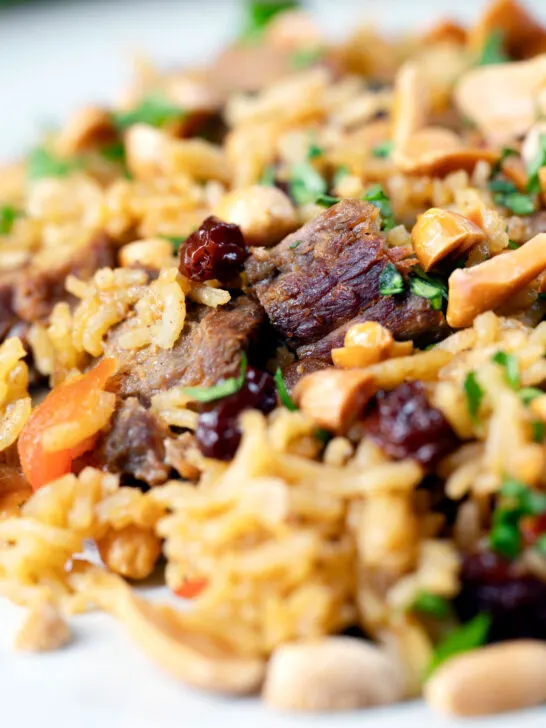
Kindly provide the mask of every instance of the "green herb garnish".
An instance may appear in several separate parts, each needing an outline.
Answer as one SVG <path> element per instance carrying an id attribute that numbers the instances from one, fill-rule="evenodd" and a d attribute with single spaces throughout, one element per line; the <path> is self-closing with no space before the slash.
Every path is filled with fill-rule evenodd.
<path id="1" fill-rule="evenodd" d="M 82 161 L 76 158 L 70 159 L 62 159 L 55 156 L 43 147 L 37 147 L 30 152 L 27 161 L 27 171 L 28 177 L 32 180 L 36 180 L 51 177 L 63 177 L 69 174 L 73 171 L 82 167 Z"/>
<path id="2" fill-rule="evenodd" d="M 541 189 L 539 174 L 540 169 L 546 165 L 546 134 L 539 134 L 539 143 L 537 152 L 527 169 L 528 178 L 527 191 L 532 194 L 536 194 L 540 193 Z"/>
<path id="3" fill-rule="evenodd" d="M 291 171 L 290 182 L 290 193 L 292 197 L 298 205 L 303 205 L 314 201 L 319 197 L 327 193 L 327 183 L 314 167 L 307 161 L 293 164 Z"/>
<path id="4" fill-rule="evenodd" d="M 523 517 L 543 515 L 546 511 L 546 493 L 531 489 L 524 483 L 513 478 L 505 478 L 501 487 L 498 505 L 493 514 L 492 525 L 489 537 L 489 543 L 492 550 L 510 559 L 516 558 L 522 550 L 523 542 L 520 530 L 520 522 Z"/>
<path id="5" fill-rule="evenodd" d="M 320 157 L 324 154 L 324 149 L 316 143 L 312 142 L 308 148 L 307 157 L 310 160 Z"/>
<path id="6" fill-rule="evenodd" d="M 242 35 L 243 39 L 249 41 L 256 41 L 261 38 L 267 26 L 276 15 L 285 11 L 298 8 L 300 3 L 295 0 L 251 0 L 246 2 L 246 19 L 245 28 Z"/>
<path id="7" fill-rule="evenodd" d="M 116 142 L 112 142 L 101 147 L 100 150 L 100 154 L 109 161 L 116 162 L 124 164 L 126 160 L 125 149 L 123 144 L 120 140 Z"/>
<path id="8" fill-rule="evenodd" d="M 275 186 L 276 176 L 276 170 L 274 165 L 267 165 L 264 169 L 261 177 L 259 181 L 259 185 L 266 186 Z"/>
<path id="9" fill-rule="evenodd" d="M 433 310 L 441 310 L 443 300 L 448 298 L 448 291 L 446 283 L 439 277 L 426 274 L 419 266 L 415 266 L 411 271 L 410 290 L 416 295 L 429 300 L 431 306 Z"/>
<path id="10" fill-rule="evenodd" d="M 379 144 L 372 148 L 372 156 L 379 158 L 388 158 L 390 155 L 394 147 L 394 142 L 390 141 L 386 141 Z"/>
<path id="11" fill-rule="evenodd" d="M 301 240 L 298 240 L 288 246 L 289 248 L 289 249 L 293 250 L 297 248 L 302 242 Z"/>
<path id="12" fill-rule="evenodd" d="M 463 387 L 467 402 L 468 411 L 472 419 L 475 423 L 479 420 L 477 416 L 484 395 L 484 391 L 478 382 L 474 372 L 469 372 L 464 381 Z"/>
<path id="13" fill-rule="evenodd" d="M 501 151 L 500 157 L 497 161 L 493 166 L 491 170 L 491 177 L 493 178 L 497 176 L 502 170 L 505 161 L 508 157 L 513 156 L 518 156 L 518 151 L 510 147 L 504 147 Z"/>
<path id="14" fill-rule="evenodd" d="M 325 207 L 330 207 L 336 204 L 341 201 L 341 198 L 329 195 L 321 195 L 315 200 L 316 204 Z"/>
<path id="15" fill-rule="evenodd" d="M 382 221 L 382 229 L 387 231 L 395 227 L 396 223 L 394 218 L 390 201 L 380 184 L 375 184 L 369 189 L 367 193 L 362 196 L 362 200 L 370 202 L 380 210 Z"/>
<path id="16" fill-rule="evenodd" d="M 545 426 L 543 422 L 539 420 L 535 420 L 531 422 L 532 434 L 532 438 L 535 443 L 540 443 L 543 441 L 545 433 Z"/>
<path id="17" fill-rule="evenodd" d="M 507 247 L 511 250 L 515 250 L 519 248 L 520 247 L 517 243 L 510 239 Z"/>
<path id="18" fill-rule="evenodd" d="M 161 127 L 168 123 L 182 120 L 187 115 L 185 111 L 168 100 L 156 94 L 145 97 L 140 102 L 135 108 L 125 112 L 117 112 L 113 114 L 113 121 L 118 130 L 122 131 L 137 123 L 145 124 L 154 127 Z"/>
<path id="19" fill-rule="evenodd" d="M 20 214 L 14 207 L 7 205 L 3 206 L 0 206 L 0 236 L 8 235 L 11 231 L 13 226 L 16 219 Z"/>
<path id="20" fill-rule="evenodd" d="M 544 393 L 543 391 L 537 388 L 533 387 L 525 387 L 519 390 L 519 394 L 524 404 L 527 405 L 532 401 L 537 398 L 543 395 Z"/>
<path id="21" fill-rule="evenodd" d="M 241 352 L 241 365 L 240 374 L 236 377 L 225 379 L 210 387 L 184 387 L 182 391 L 194 400 L 199 402 L 206 403 L 227 397 L 239 391 L 244 384 L 248 365 L 248 360 L 245 352 Z"/>
<path id="22" fill-rule="evenodd" d="M 514 183 L 508 180 L 500 179 L 495 179 L 489 182 L 489 189 L 494 193 L 493 196 L 495 204 L 506 208 L 518 215 L 527 215 L 532 214 L 537 209 L 534 201 L 530 195 L 519 192 Z"/>
<path id="23" fill-rule="evenodd" d="M 492 357 L 492 361 L 498 364 L 504 368 L 506 380 L 512 389 L 518 390 L 520 386 L 519 366 L 516 357 L 503 351 L 499 351 Z"/>
<path id="24" fill-rule="evenodd" d="M 332 433 L 327 430 L 323 428 L 319 428 L 314 431 L 314 437 L 324 444 L 327 444 L 333 437 Z"/>
<path id="25" fill-rule="evenodd" d="M 511 60 L 505 52 L 504 49 L 505 33 L 499 29 L 495 29 L 489 35 L 484 44 L 481 55 L 476 64 L 478 66 L 482 66 L 508 62 Z"/>
<path id="26" fill-rule="evenodd" d="M 454 656 L 481 646 L 486 642 L 491 624 L 491 617 L 487 614 L 481 613 L 472 619 L 451 632 L 436 646 L 433 657 L 427 671 L 426 678 L 445 661 Z"/>
<path id="27" fill-rule="evenodd" d="M 290 64 L 294 70 L 303 70 L 312 66 L 323 58 L 325 52 L 323 48 L 318 46 L 316 47 L 309 47 L 296 50 L 292 55 L 290 59 Z"/>
<path id="28" fill-rule="evenodd" d="M 290 411 L 297 411 L 298 409 L 297 405 L 295 404 L 287 390 L 286 385 L 284 381 L 281 369 L 277 367 L 274 377 L 277 388 L 278 394 L 281 401 L 282 405 Z"/>
<path id="29" fill-rule="evenodd" d="M 448 600 L 441 596 L 424 591 L 417 595 L 417 597 L 412 605 L 411 610 L 439 618 L 447 616 L 450 612 L 450 605 Z"/>
<path id="30" fill-rule="evenodd" d="M 403 276 L 392 262 L 388 262 L 382 271 L 379 277 L 379 291 L 382 296 L 387 296 L 400 294 L 405 291 L 405 282 Z"/>

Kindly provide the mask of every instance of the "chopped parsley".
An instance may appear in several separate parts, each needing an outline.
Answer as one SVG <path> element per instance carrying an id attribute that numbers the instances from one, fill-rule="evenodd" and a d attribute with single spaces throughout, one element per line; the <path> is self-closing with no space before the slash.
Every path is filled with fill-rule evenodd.
<path id="1" fill-rule="evenodd" d="M 317 170 L 307 161 L 297 163 L 292 166 L 290 180 L 289 184 L 290 188 L 290 193 L 292 197 L 298 205 L 302 205 L 313 202 L 319 197 L 327 193 L 327 183 Z"/>
<path id="2" fill-rule="evenodd" d="M 410 290 L 416 295 L 429 300 L 431 306 L 433 310 L 441 310 L 443 301 L 448 299 L 448 291 L 446 283 L 439 277 L 426 274 L 419 266 L 415 266 L 411 271 Z"/>
<path id="3" fill-rule="evenodd" d="M 504 368 L 506 380 L 512 389 L 518 390 L 520 386 L 519 366 L 516 357 L 503 351 L 499 351 L 492 357 L 492 361 L 498 364 Z"/>
<path id="4" fill-rule="evenodd" d="M 242 387 L 245 381 L 248 362 L 245 352 L 241 353 L 241 368 L 238 376 L 223 380 L 210 387 L 184 387 L 183 392 L 194 400 L 202 403 L 206 403 L 227 397 L 239 391 Z"/>
<path id="5" fill-rule="evenodd" d="M 495 204 L 506 208 L 515 214 L 523 216 L 531 214 L 536 211 L 536 205 L 531 195 L 519 192 L 516 186 L 512 181 L 503 179 L 495 179 L 489 182 L 489 188 L 493 193 L 493 197 Z"/>
<path id="6" fill-rule="evenodd" d="M 431 662 L 428 667 L 426 677 L 427 677 L 443 663 L 448 659 L 454 656 L 481 646 L 486 642 L 491 624 L 491 617 L 485 613 L 479 613 L 476 617 L 450 632 L 446 637 L 437 644 Z"/>
<path id="7" fill-rule="evenodd" d="M 323 58 L 325 52 L 323 48 L 318 46 L 312 46 L 310 47 L 302 48 L 295 51 L 291 57 L 290 62 L 291 65 L 294 70 L 304 70 L 312 66 Z"/>
<path id="8" fill-rule="evenodd" d="M 386 141 L 379 144 L 372 148 L 372 156 L 379 158 L 388 158 L 390 155 L 394 147 L 394 142 L 390 141 Z"/>
<path id="9" fill-rule="evenodd" d="M 299 7 L 299 3 L 295 0 L 247 0 L 246 5 L 246 19 L 244 31 L 242 36 L 244 40 L 251 41 L 259 40 L 262 36 L 267 26 L 276 15 L 285 11 L 295 9 Z"/>
<path id="10" fill-rule="evenodd" d="M 276 170 L 274 165 L 267 165 L 264 169 L 261 177 L 258 183 L 263 186 L 274 186 L 276 179 Z"/>
<path id="11" fill-rule="evenodd" d="M 511 250 L 515 250 L 519 248 L 520 247 L 517 243 L 512 240 L 509 240 L 507 248 Z"/>
<path id="12" fill-rule="evenodd" d="M 463 387 L 467 403 L 467 407 L 472 420 L 476 423 L 478 420 L 478 413 L 484 395 L 484 391 L 478 382 L 474 372 L 469 372 L 464 381 Z"/>
<path id="13" fill-rule="evenodd" d="M 411 610 L 439 618 L 447 616 L 450 612 L 450 605 L 448 600 L 441 596 L 429 592 L 423 591 L 417 597 L 412 605 Z"/>
<path id="14" fill-rule="evenodd" d="M 390 201 L 380 184 L 375 184 L 370 188 L 366 194 L 362 196 L 362 200 L 370 202 L 380 210 L 382 221 L 382 229 L 387 231 L 395 227 L 396 223 L 394 218 Z"/>
<path id="15" fill-rule="evenodd" d="M 345 177 L 350 175 L 350 171 L 347 165 L 340 165 L 335 171 L 333 177 L 333 184 L 335 188 Z"/>
<path id="16" fill-rule="evenodd" d="M 327 430 L 323 428 L 319 428 L 314 431 L 314 437 L 324 444 L 326 445 L 333 437 L 332 433 Z"/>
<path id="17" fill-rule="evenodd" d="M 280 401 L 281 401 L 282 405 L 290 411 L 297 411 L 298 409 L 297 405 L 295 404 L 287 390 L 286 385 L 284 381 L 281 369 L 277 367 L 274 377 Z"/>
<path id="18" fill-rule="evenodd" d="M 289 249 L 293 250 L 297 248 L 302 242 L 301 240 L 298 240 L 293 243 L 289 245 Z"/>
<path id="19" fill-rule="evenodd" d="M 27 161 L 27 172 L 29 179 L 36 180 L 51 177 L 63 177 L 75 170 L 81 168 L 82 164 L 81 160 L 75 158 L 71 159 L 62 159 L 56 156 L 43 147 L 37 147 L 30 152 Z"/>
<path id="20" fill-rule="evenodd" d="M 8 235 L 11 231 L 13 226 L 16 219 L 20 214 L 13 206 L 5 205 L 0 207 L 0 235 Z"/>
<path id="21" fill-rule="evenodd" d="M 183 236 L 176 236 L 162 235 L 163 238 L 168 241 L 172 244 L 174 253 L 178 254 L 181 245 L 184 243 L 187 238 Z"/>
<path id="22" fill-rule="evenodd" d="M 311 160 L 321 156 L 324 154 L 324 149 L 317 144 L 312 142 L 309 147 L 307 154 L 307 159 Z"/>
<path id="23" fill-rule="evenodd" d="M 543 441 L 545 433 L 545 427 L 543 422 L 539 420 L 535 420 L 531 423 L 532 433 L 532 438 L 535 443 L 540 443 Z"/>
<path id="24" fill-rule="evenodd" d="M 137 123 L 145 124 L 154 127 L 161 127 L 170 122 L 179 121 L 186 116 L 186 111 L 175 105 L 167 99 L 157 94 L 153 94 L 143 98 L 140 102 L 138 106 L 128 111 L 117 112 L 113 114 L 113 120 L 115 125 L 118 130 L 122 131 Z"/>
<path id="25" fill-rule="evenodd" d="M 495 29 L 490 34 L 486 40 L 476 65 L 483 66 L 507 62 L 511 60 L 504 50 L 505 33 L 499 29 Z"/>
<path id="26" fill-rule="evenodd" d="M 325 207 L 330 207 L 336 204 L 341 201 L 341 198 L 325 194 L 326 195 L 321 195 L 315 200 L 316 204 Z"/>
<path id="27" fill-rule="evenodd" d="M 381 296 L 388 296 L 400 294 L 405 291 L 405 282 L 403 276 L 392 262 L 388 262 L 382 271 L 379 278 L 379 288 Z"/>
<path id="28" fill-rule="evenodd" d="M 532 194 L 536 194 L 540 193 L 541 189 L 539 174 L 540 169 L 546 165 L 546 134 L 539 134 L 539 147 L 535 156 L 528 166 L 527 171 L 528 176 L 527 191 Z"/>
<path id="29" fill-rule="evenodd" d="M 543 396 L 544 392 L 536 387 L 525 387 L 519 390 L 519 394 L 524 404 L 527 405 L 532 401 L 538 397 Z"/>
<path id="30" fill-rule="evenodd" d="M 498 505 L 493 514 L 492 527 L 489 536 L 489 543 L 492 550 L 510 559 L 516 558 L 522 550 L 523 542 L 520 530 L 520 522 L 522 518 L 529 516 L 540 516 L 546 513 L 546 493 L 529 488 L 526 484 L 513 478 L 505 478 L 501 487 Z"/>

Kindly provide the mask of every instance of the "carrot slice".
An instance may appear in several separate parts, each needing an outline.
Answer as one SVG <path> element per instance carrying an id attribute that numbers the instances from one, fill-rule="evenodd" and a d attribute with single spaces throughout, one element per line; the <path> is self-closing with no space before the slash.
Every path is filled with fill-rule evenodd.
<path id="1" fill-rule="evenodd" d="M 70 472 L 73 460 L 93 448 L 99 431 L 108 421 L 115 407 L 115 395 L 103 391 L 107 381 L 117 370 L 117 359 L 105 358 L 99 364 L 89 371 L 55 387 L 32 413 L 21 433 L 18 442 L 18 452 L 25 477 L 35 490 L 57 478 Z M 48 447 L 44 447 L 44 432 L 54 433 L 56 429 L 61 434 L 66 431 L 69 443 L 69 447 L 59 448 L 50 442 Z"/>
<path id="2" fill-rule="evenodd" d="M 207 579 L 187 579 L 183 584 L 174 591 L 176 595 L 182 598 L 191 599 L 199 595 L 207 585 Z"/>

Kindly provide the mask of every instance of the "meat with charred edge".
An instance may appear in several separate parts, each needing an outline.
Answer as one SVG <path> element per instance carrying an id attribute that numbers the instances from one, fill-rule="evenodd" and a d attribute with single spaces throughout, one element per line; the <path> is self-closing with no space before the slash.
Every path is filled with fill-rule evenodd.
<path id="1" fill-rule="evenodd" d="M 379 277 L 387 264 L 396 262 L 386 247 L 380 228 L 379 210 L 371 204 L 352 199 L 339 202 L 270 249 L 254 248 L 245 265 L 248 279 L 274 327 L 300 357 L 328 358 L 331 348 L 340 346 L 348 326 L 359 321 L 376 320 L 388 327 L 400 339 L 418 338 L 422 333 L 433 339 L 447 330 L 442 312 L 433 310 L 428 301 L 408 293 L 397 296 L 381 297 Z"/>
<path id="2" fill-rule="evenodd" d="M 363 422 L 364 432 L 383 449 L 386 454 L 395 459 L 411 458 L 426 466 L 432 465 L 444 456 L 452 452 L 459 444 L 458 438 L 441 412 L 428 402 L 423 382 L 414 381 L 401 384 L 390 392 L 380 391 L 376 397 L 375 407 Z"/>
<path id="3" fill-rule="evenodd" d="M 240 229 L 237 225 L 224 222 L 213 216 L 209 216 L 196 231 L 192 233 L 180 247 L 180 272 L 189 279 L 200 282 L 215 279 L 223 283 L 229 283 L 242 269 L 244 261 L 248 254 L 243 235 Z"/>

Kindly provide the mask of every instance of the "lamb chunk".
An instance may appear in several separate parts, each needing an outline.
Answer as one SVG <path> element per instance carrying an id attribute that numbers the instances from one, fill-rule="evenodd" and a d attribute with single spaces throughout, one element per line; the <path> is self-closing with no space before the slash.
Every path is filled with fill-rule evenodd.
<path id="1" fill-rule="evenodd" d="M 359 200 L 343 200 L 270 249 L 255 249 L 245 265 L 248 277 L 273 326 L 301 356 L 327 356 L 332 346 L 338 346 L 348 326 L 353 322 L 373 320 L 394 328 L 395 336 L 401 339 L 413 338 L 425 332 L 433 335 L 446 327 L 442 313 L 433 310 L 426 299 L 417 300 L 413 293 L 386 299 L 381 296 L 379 278 L 385 266 L 393 260 L 385 246 L 380 229 L 379 210 L 372 205 Z"/>
<path id="2" fill-rule="evenodd" d="M 110 472 L 117 472 L 129 475 L 150 485 L 156 485 L 166 481 L 170 470 L 165 461 L 165 449 L 164 440 L 170 435 L 167 426 L 156 417 L 154 413 L 146 409 L 134 398 L 128 398 L 121 405 L 115 414 L 109 431 L 104 434 L 98 444 L 95 455 L 100 465 L 106 465 Z"/>
<path id="3" fill-rule="evenodd" d="M 324 359 L 318 358 L 308 357 L 298 361 L 294 362 L 285 368 L 282 373 L 285 385 L 290 393 L 303 377 L 328 367 L 329 363 Z"/>
<path id="4" fill-rule="evenodd" d="M 122 350 L 117 344 L 119 337 L 125 330 L 125 323 L 116 329 L 107 342 L 106 355 L 118 357 L 120 369 L 112 382 L 113 389 L 123 397 L 136 397 L 146 405 L 153 395 L 176 385 L 193 386 L 210 386 L 222 379 L 237 375 L 240 369 L 241 352 L 250 348 L 257 342 L 260 329 L 264 320 L 264 313 L 259 305 L 244 295 L 227 305 L 217 309 L 200 306 L 189 310 L 187 322 L 180 338 L 173 348 L 168 350 L 149 347 L 139 350 Z"/>

